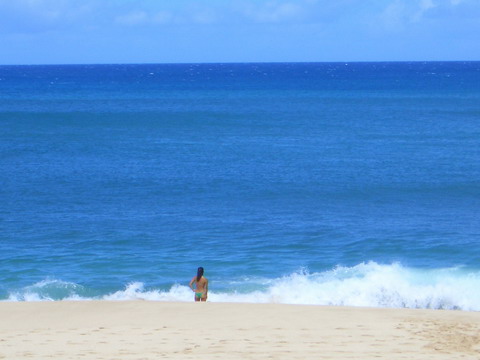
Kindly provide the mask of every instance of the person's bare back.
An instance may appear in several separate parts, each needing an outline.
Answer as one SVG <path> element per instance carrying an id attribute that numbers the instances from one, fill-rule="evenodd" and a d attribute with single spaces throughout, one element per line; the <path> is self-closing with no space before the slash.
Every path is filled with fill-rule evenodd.
<path id="1" fill-rule="evenodd" d="M 189 284 L 190 287 L 195 293 L 194 299 L 196 302 L 201 301 L 205 302 L 207 300 L 208 294 L 208 279 L 203 276 L 204 270 L 202 267 L 199 267 L 197 271 L 197 276 L 193 277 Z M 195 284 L 195 288 L 194 289 L 193 284 Z"/>

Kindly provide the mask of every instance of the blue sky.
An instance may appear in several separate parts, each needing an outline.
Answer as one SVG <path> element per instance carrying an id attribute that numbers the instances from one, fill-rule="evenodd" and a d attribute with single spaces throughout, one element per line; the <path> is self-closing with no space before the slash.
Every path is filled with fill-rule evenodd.
<path id="1" fill-rule="evenodd" d="M 0 0 L 0 64 L 135 63 L 216 62 L 331 61 L 480 60 L 480 0 Z"/>

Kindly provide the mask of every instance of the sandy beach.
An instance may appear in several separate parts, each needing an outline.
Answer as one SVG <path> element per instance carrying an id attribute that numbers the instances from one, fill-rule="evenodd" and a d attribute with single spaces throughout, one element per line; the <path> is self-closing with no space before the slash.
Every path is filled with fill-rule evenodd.
<path id="1" fill-rule="evenodd" d="M 8 302 L 0 304 L 0 358 L 6 359 L 268 359 L 480 359 L 480 313 L 454 311 L 358 308 L 268 304 L 198 303 L 174 303 L 139 301 L 129 302 L 88 301 L 74 302 Z"/>

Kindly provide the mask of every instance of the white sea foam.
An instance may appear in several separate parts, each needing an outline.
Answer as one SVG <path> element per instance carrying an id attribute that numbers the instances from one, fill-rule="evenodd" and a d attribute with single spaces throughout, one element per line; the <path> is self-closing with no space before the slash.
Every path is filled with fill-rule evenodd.
<path id="1" fill-rule="evenodd" d="M 28 286 L 18 291 L 14 291 L 9 293 L 8 301 L 54 301 L 60 298 L 67 298 L 71 300 L 80 300 L 85 299 L 80 296 L 84 287 L 74 283 L 53 279 L 47 279 L 29 286 Z"/>
<path id="2" fill-rule="evenodd" d="M 114 293 L 103 296 L 102 299 L 107 300 L 114 300 L 118 301 L 127 300 L 141 300 L 164 301 L 187 301 L 191 300 L 192 294 L 191 290 L 185 286 L 173 285 L 169 291 L 151 290 L 145 290 L 143 282 L 135 282 L 127 285 L 125 289 Z"/>
<path id="3" fill-rule="evenodd" d="M 397 264 L 383 265 L 371 262 L 351 267 L 337 267 L 329 271 L 317 273 L 310 273 L 304 270 L 276 279 L 262 279 L 258 278 L 218 285 L 227 291 L 217 291 L 215 279 L 210 279 L 209 301 L 221 302 L 273 303 L 359 306 L 376 307 L 480 310 L 480 271 L 471 271 L 461 268 L 433 269 L 428 270 L 408 268 Z M 93 298 L 83 296 L 84 288 L 79 285 L 55 280 L 49 280 L 31 286 L 10 294 L 9 301 L 33 301 L 61 299 L 66 300 L 88 300 Z M 141 299 L 155 301 L 192 301 L 193 295 L 188 286 L 175 284 L 169 290 L 147 289 L 141 281 L 125 285 L 124 289 L 95 298 L 116 301 Z"/>

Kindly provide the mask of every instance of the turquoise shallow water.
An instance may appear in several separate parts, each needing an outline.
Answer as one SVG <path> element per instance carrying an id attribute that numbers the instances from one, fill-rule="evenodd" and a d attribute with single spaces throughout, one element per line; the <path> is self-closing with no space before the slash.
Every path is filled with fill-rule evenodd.
<path id="1" fill-rule="evenodd" d="M 480 63 L 230 64 L 51 66 L 0 66 L 0 300 L 118 299 L 192 300 L 185 286 L 200 265 L 204 266 L 211 281 L 211 300 L 409 307 L 480 309 L 479 223 L 480 165 Z"/>

